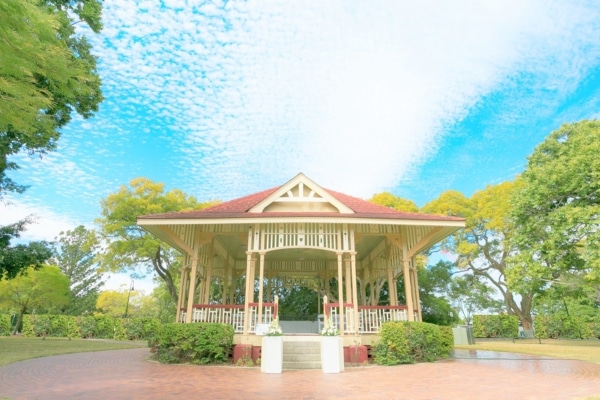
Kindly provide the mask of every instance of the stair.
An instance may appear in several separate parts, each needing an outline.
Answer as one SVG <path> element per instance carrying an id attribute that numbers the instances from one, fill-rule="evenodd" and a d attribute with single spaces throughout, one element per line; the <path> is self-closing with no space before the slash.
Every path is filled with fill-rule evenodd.
<path id="1" fill-rule="evenodd" d="M 320 342 L 317 336 L 317 340 L 306 340 L 305 338 L 296 340 L 285 338 L 283 342 L 283 370 L 306 369 L 321 369 L 321 365 Z"/>

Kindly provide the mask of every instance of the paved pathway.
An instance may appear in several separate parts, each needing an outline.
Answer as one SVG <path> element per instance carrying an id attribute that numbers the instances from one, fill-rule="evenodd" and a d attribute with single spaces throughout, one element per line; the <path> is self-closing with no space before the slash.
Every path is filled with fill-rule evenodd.
<path id="1" fill-rule="evenodd" d="M 501 353 L 464 351 L 456 353 L 455 359 L 443 362 L 391 367 L 372 366 L 349 368 L 341 374 L 325 374 L 316 370 L 288 371 L 275 375 L 261 373 L 259 368 L 189 366 L 185 365 L 162 365 L 146 360 L 150 356 L 148 349 L 133 349 L 55 356 L 29 360 L 0 367 L 0 398 L 25 399 L 213 399 L 372 399 L 578 399 L 593 395 L 600 396 L 600 365 L 589 363 Z"/>

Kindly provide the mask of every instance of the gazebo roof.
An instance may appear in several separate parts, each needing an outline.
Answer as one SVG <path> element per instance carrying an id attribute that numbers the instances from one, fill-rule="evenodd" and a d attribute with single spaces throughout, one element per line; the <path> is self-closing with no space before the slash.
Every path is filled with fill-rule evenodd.
<path id="1" fill-rule="evenodd" d="M 335 191 L 323 188 L 301 173 L 283 185 L 229 201 L 201 210 L 167 213 L 139 216 L 136 222 L 146 230 L 184 253 L 191 254 L 198 238 L 216 238 L 220 245 L 232 252 L 234 259 L 246 259 L 245 248 L 247 235 L 249 230 L 262 224 L 271 225 L 277 224 L 280 230 L 284 224 L 297 226 L 309 224 L 321 226 L 325 224 L 353 226 L 353 231 L 359 236 L 356 247 L 360 257 L 371 252 L 384 241 L 384 236 L 391 240 L 404 240 L 411 255 L 424 250 L 466 225 L 463 218 L 416 213 L 402 212 Z M 287 249 L 287 254 L 291 257 L 297 250 Z"/>
<path id="2" fill-rule="evenodd" d="M 225 219 L 234 224 L 233 219 L 263 219 L 308 218 L 312 217 L 321 219 L 325 218 L 376 219 L 432 222 L 439 221 L 463 223 L 464 219 L 457 217 L 433 215 L 399 211 L 335 191 L 322 188 L 302 174 L 298 174 L 295 178 L 283 185 L 219 204 L 205 209 L 180 212 L 174 212 L 139 216 L 138 220 L 142 226 L 146 220 L 196 220 L 199 224 L 203 220 Z M 273 207 L 276 203 L 292 205 L 287 207 Z M 307 204 L 319 205 L 319 207 L 306 207 Z"/>

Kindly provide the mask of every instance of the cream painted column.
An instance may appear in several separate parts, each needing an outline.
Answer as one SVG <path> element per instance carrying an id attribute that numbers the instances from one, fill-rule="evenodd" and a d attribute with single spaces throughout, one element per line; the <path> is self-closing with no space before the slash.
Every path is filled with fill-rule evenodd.
<path id="1" fill-rule="evenodd" d="M 195 285 L 196 277 L 198 262 L 198 256 L 196 252 L 192 258 L 192 264 L 189 283 L 189 289 L 187 303 L 186 323 L 191 323 L 192 319 L 193 304 L 194 300 Z"/>
<path id="2" fill-rule="evenodd" d="M 352 285 L 353 305 L 354 325 L 355 333 L 358 334 L 359 332 L 359 321 L 358 314 L 359 316 L 358 307 L 358 298 L 357 283 L 356 260 L 356 251 L 350 252 L 351 273 Z"/>
<path id="3" fill-rule="evenodd" d="M 414 321 L 414 309 L 412 289 L 411 279 L 410 272 L 410 259 L 408 255 L 406 242 L 403 240 L 402 248 L 403 266 L 404 281 L 405 291 L 405 295 L 408 309 L 407 316 L 408 321 Z"/>
<path id="4" fill-rule="evenodd" d="M 223 304 L 227 304 L 227 294 L 229 293 L 229 289 L 228 285 L 229 281 L 229 271 L 230 265 L 229 267 L 228 257 L 226 257 L 225 260 L 225 264 L 223 267 L 222 292 L 222 296 L 221 303 Z"/>
<path id="5" fill-rule="evenodd" d="M 345 257 L 345 299 L 346 297 L 348 303 L 352 303 L 352 292 L 351 287 L 352 289 L 351 274 L 351 268 L 350 257 L 347 253 Z"/>
<path id="6" fill-rule="evenodd" d="M 252 252 L 247 251 L 247 261 L 245 281 L 244 318 L 244 323 L 243 334 L 246 335 L 248 334 L 249 306 L 250 300 L 250 292 L 249 288 L 251 284 L 254 280 L 252 273 L 252 262 L 253 264 Z"/>
<path id="7" fill-rule="evenodd" d="M 390 306 L 396 306 L 398 303 L 398 298 L 396 288 L 396 281 L 393 276 L 393 272 L 392 268 L 390 264 L 388 264 L 387 269 L 388 290 L 389 300 Z"/>
<path id="8" fill-rule="evenodd" d="M 343 287 L 343 283 L 342 278 L 343 280 L 342 272 L 343 268 L 342 263 L 342 257 L 343 253 L 339 252 L 337 253 L 338 269 L 338 291 L 339 313 L 339 326 L 340 334 L 344 335 L 344 302 Z"/>
<path id="9" fill-rule="evenodd" d="M 258 314 L 257 323 L 262 323 L 263 305 L 263 296 L 264 274 L 265 252 L 259 252 L 260 261 L 259 268 L 259 285 L 258 308 Z"/>
<path id="10" fill-rule="evenodd" d="M 189 273 L 187 268 L 183 268 L 181 272 L 181 275 L 179 291 L 177 306 L 176 315 L 176 321 L 174 322 L 180 322 L 181 310 L 182 309 L 184 304 L 185 298 L 186 281 Z"/>
<path id="11" fill-rule="evenodd" d="M 422 313 L 420 301 L 420 297 L 418 279 L 418 271 L 416 263 L 416 257 L 413 256 L 411 259 L 412 267 L 413 265 L 413 269 L 412 271 L 414 276 L 413 279 L 414 285 L 415 303 L 417 311 L 419 321 L 422 321 Z"/>
<path id="12" fill-rule="evenodd" d="M 203 284 L 203 296 L 202 300 L 203 304 L 209 304 L 210 295 L 211 289 L 212 273 L 214 261 L 214 258 L 210 258 L 211 261 L 209 265 L 207 266 L 206 271 L 206 275 Z"/>

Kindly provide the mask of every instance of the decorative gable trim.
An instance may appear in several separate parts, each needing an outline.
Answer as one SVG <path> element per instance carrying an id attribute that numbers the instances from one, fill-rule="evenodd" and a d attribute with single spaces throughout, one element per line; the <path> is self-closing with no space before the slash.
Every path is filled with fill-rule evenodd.
<path id="1" fill-rule="evenodd" d="M 272 211 L 283 212 L 313 211 L 316 212 L 336 212 L 342 214 L 354 214 L 353 210 L 330 194 L 324 189 L 300 172 L 299 174 L 278 189 L 270 195 L 248 210 L 249 213 L 260 213 Z"/>

